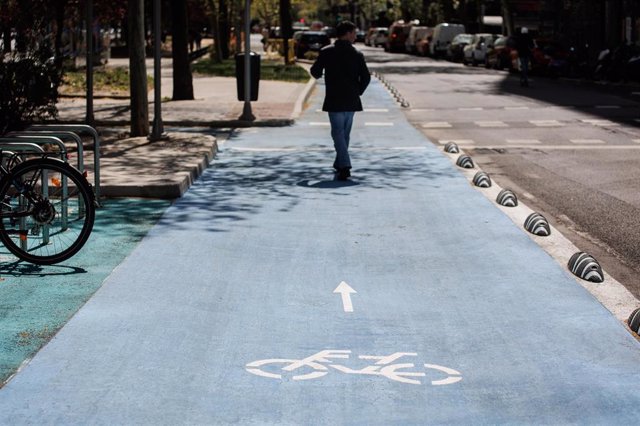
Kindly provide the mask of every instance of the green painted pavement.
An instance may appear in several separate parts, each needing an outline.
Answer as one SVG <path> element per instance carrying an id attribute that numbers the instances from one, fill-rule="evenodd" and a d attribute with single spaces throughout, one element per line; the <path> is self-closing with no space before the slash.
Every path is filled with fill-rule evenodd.
<path id="1" fill-rule="evenodd" d="M 112 199 L 104 201 L 104 207 L 97 211 L 95 225 L 89 241 L 77 255 L 61 264 L 48 266 L 41 266 L 20 262 L 0 245 L 0 387 L 11 377 L 24 361 L 29 359 L 56 334 L 59 330 L 97 290 L 117 265 L 123 261 L 148 231 L 158 220 L 170 203 L 162 200 L 134 199 Z"/>

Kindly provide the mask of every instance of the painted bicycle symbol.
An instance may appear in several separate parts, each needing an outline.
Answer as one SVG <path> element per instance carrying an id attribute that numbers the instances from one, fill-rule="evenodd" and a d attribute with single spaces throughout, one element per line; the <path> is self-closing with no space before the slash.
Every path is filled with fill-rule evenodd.
<path id="1" fill-rule="evenodd" d="M 365 355 L 359 355 L 358 359 L 376 361 L 372 364 L 360 369 L 353 369 L 346 366 L 334 363 L 331 359 L 349 359 L 351 350 L 324 350 L 303 359 L 266 359 L 249 362 L 245 367 L 248 372 L 263 377 L 283 380 L 289 372 L 292 380 L 300 381 L 319 378 L 328 374 L 331 368 L 346 374 L 370 375 L 383 376 L 391 380 L 403 383 L 420 385 L 421 381 L 415 378 L 427 376 L 424 371 L 410 371 L 416 367 L 413 363 L 393 363 L 403 357 L 417 356 L 417 353 L 397 352 L 387 356 Z M 423 364 L 424 368 L 446 374 L 445 378 L 430 381 L 432 386 L 447 385 L 462 381 L 461 373 L 451 368 L 433 364 Z M 281 366 L 279 369 L 274 366 Z"/>

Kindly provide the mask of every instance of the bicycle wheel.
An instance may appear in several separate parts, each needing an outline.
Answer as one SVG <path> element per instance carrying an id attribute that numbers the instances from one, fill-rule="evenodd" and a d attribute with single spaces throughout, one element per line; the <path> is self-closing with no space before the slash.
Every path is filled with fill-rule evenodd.
<path id="1" fill-rule="evenodd" d="M 0 182 L 0 239 L 10 252 L 26 262 L 44 265 L 58 263 L 71 257 L 79 251 L 87 240 L 92 230 L 95 216 L 94 196 L 91 187 L 84 176 L 76 169 L 60 160 L 47 158 L 26 161 L 14 167 Z"/>

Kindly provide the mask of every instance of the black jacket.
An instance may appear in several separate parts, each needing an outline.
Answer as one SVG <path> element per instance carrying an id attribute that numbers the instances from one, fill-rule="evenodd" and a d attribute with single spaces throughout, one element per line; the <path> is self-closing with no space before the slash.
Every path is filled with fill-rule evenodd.
<path id="1" fill-rule="evenodd" d="M 534 46 L 533 40 L 531 36 L 527 33 L 523 34 L 517 35 L 516 44 L 516 48 L 520 57 L 530 57 L 532 54 L 532 50 Z"/>
<path id="2" fill-rule="evenodd" d="M 337 40 L 334 45 L 328 46 L 322 49 L 316 61 L 311 68 L 311 73 L 314 78 L 320 78 L 325 73 L 326 93 L 322 111 L 334 112 L 355 111 L 363 111 L 360 97 L 364 92 L 370 81 L 370 75 L 363 54 L 354 48 L 348 40 Z"/>

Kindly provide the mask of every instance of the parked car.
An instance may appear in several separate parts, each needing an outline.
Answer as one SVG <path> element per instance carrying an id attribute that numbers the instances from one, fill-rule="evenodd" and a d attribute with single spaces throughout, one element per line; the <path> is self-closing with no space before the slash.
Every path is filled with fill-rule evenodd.
<path id="1" fill-rule="evenodd" d="M 463 50 L 473 39 L 473 35 L 471 34 L 462 33 L 455 36 L 449 45 L 447 49 L 446 57 L 451 61 L 456 62 L 462 62 L 464 54 L 463 55 Z"/>
<path id="2" fill-rule="evenodd" d="M 331 38 L 335 38 L 336 36 L 336 29 L 333 27 L 329 26 L 325 26 L 321 29 Z"/>
<path id="3" fill-rule="evenodd" d="M 432 40 L 433 34 L 433 28 L 429 28 L 427 32 L 416 42 L 416 54 L 422 56 L 427 56 L 431 53 L 429 47 Z"/>
<path id="4" fill-rule="evenodd" d="M 492 45 L 488 46 L 485 61 L 485 66 L 488 68 L 492 68 L 500 70 L 505 69 L 512 70 L 512 61 L 511 59 L 512 53 L 515 49 L 515 40 L 513 37 L 505 36 L 499 36 Z"/>
<path id="5" fill-rule="evenodd" d="M 389 36 L 389 32 L 388 28 L 381 28 L 375 33 L 373 41 L 373 46 L 376 47 L 384 47 L 386 44 Z"/>
<path id="6" fill-rule="evenodd" d="M 304 58 L 306 53 L 310 51 L 320 51 L 325 46 L 331 44 L 330 39 L 324 31 L 300 31 L 293 34 L 294 46 L 294 52 L 297 58 Z"/>
<path id="7" fill-rule="evenodd" d="M 385 47 L 385 51 L 392 52 L 405 52 L 405 43 L 412 25 L 406 23 L 402 20 L 394 22 L 389 29 L 389 33 Z"/>
<path id="8" fill-rule="evenodd" d="M 365 45 L 376 47 L 382 46 L 386 43 L 386 39 L 388 34 L 388 28 L 384 27 L 371 27 L 368 31 L 365 37 Z"/>
<path id="9" fill-rule="evenodd" d="M 363 30 L 357 30 L 356 33 L 356 37 L 355 42 L 360 43 L 364 43 L 366 34 Z"/>
<path id="10" fill-rule="evenodd" d="M 432 56 L 436 57 L 440 57 L 445 55 L 450 44 L 454 37 L 459 34 L 465 33 L 465 26 L 461 24 L 441 23 L 434 28 L 433 40 L 430 44 L 430 51 Z"/>
<path id="11" fill-rule="evenodd" d="M 417 45 L 418 41 L 431 31 L 432 32 L 431 28 L 424 26 L 411 26 L 408 36 L 405 42 L 405 52 L 413 54 L 417 53 Z"/>
<path id="12" fill-rule="evenodd" d="M 569 53 L 561 44 L 553 40 L 536 38 L 534 41 L 534 47 L 532 51 L 530 66 L 530 72 L 533 74 L 556 76 L 566 73 L 569 65 L 568 57 Z M 520 71 L 520 63 L 517 50 L 513 49 L 511 53 L 512 69 Z"/>
<path id="13" fill-rule="evenodd" d="M 463 62 L 465 65 L 469 64 L 476 66 L 480 63 L 484 64 L 488 45 L 493 44 L 494 38 L 495 38 L 493 34 L 483 33 L 474 35 L 472 40 L 463 50 Z"/>

